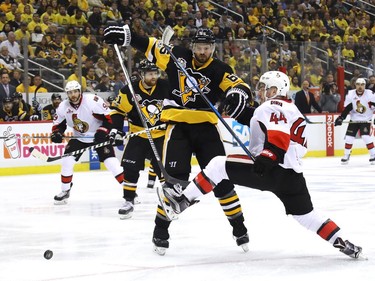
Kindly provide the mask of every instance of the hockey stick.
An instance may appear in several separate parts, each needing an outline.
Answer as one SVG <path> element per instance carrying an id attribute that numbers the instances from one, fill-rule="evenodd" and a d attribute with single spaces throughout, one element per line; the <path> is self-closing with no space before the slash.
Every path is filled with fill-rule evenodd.
<path id="1" fill-rule="evenodd" d="M 219 119 L 221 122 L 237 142 L 250 159 L 255 160 L 255 158 L 231 128 L 225 121 L 219 112 L 203 93 L 199 87 L 188 73 L 185 68 L 183 68 L 174 54 L 173 54 L 169 45 L 169 42 L 175 31 L 168 25 L 163 32 L 162 39 L 162 43 L 164 47 L 167 51 L 175 63 L 177 67 L 187 78 L 206 103 Z"/>
<path id="2" fill-rule="evenodd" d="M 94 149 L 109 145 L 111 144 L 111 141 L 107 141 L 105 142 L 89 146 L 85 148 L 68 153 L 59 156 L 53 157 L 49 157 L 33 147 L 30 148 L 31 155 L 45 162 L 52 162 L 63 158 L 69 156 L 74 156 L 82 153 L 90 149 Z M 145 130 L 134 133 L 130 133 L 126 134 L 123 138 L 124 140 L 128 138 L 134 137 L 146 133 L 146 131 Z M 150 130 L 164 129 L 165 128 L 165 124 L 164 124 L 150 128 Z"/>
<path id="3" fill-rule="evenodd" d="M 147 124 L 139 103 L 134 90 L 132 84 L 130 77 L 126 68 L 123 61 L 118 45 L 114 43 L 114 47 L 122 69 L 125 75 L 126 80 L 135 105 L 136 105 L 136 109 L 141 120 L 142 124 L 145 129 L 149 142 L 155 157 L 158 165 L 166 181 L 171 184 L 179 186 L 186 186 L 190 183 L 188 181 L 180 180 L 168 175 L 165 168 L 162 163 L 161 159 L 157 150 L 151 134 L 150 129 Z"/>
<path id="4" fill-rule="evenodd" d="M 50 136 L 20 136 L 14 135 L 14 137 L 1 137 L 0 135 L 0 139 L 12 139 L 10 138 L 17 139 L 50 139 Z M 64 136 L 64 138 L 74 139 L 89 138 L 93 138 L 95 137 L 85 136 L 80 137 L 74 136 Z"/>
<path id="5" fill-rule="evenodd" d="M 336 123 L 333 121 L 312 121 L 304 115 L 304 117 L 306 121 L 307 124 L 328 124 L 328 125 Z M 351 124 L 354 123 L 362 123 L 366 124 L 367 123 L 371 123 L 371 121 L 343 121 L 343 123 Z"/>

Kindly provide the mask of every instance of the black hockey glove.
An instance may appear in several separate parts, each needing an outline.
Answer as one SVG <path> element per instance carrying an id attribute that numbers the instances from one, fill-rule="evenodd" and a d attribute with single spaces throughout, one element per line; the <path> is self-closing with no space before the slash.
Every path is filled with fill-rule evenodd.
<path id="1" fill-rule="evenodd" d="M 52 131 L 51 137 L 51 141 L 54 143 L 62 143 L 63 139 L 63 134 L 62 136 L 61 132 L 57 131 L 53 132 Z"/>
<path id="2" fill-rule="evenodd" d="M 41 109 L 41 106 L 37 100 L 33 99 L 32 101 L 32 105 L 36 112 L 37 110 L 37 112 L 41 111 L 42 107 Z"/>
<path id="3" fill-rule="evenodd" d="M 241 114 L 245 107 L 248 96 L 244 90 L 237 88 L 231 88 L 226 95 L 226 99 L 224 101 L 224 110 L 228 116 L 235 119 Z"/>
<path id="4" fill-rule="evenodd" d="M 124 132 L 116 129 L 112 129 L 109 134 L 109 139 L 114 146 L 119 146 L 123 145 L 124 139 Z"/>
<path id="5" fill-rule="evenodd" d="M 344 118 L 341 116 L 339 116 L 335 121 L 334 126 L 341 126 L 343 123 Z"/>
<path id="6" fill-rule="evenodd" d="M 275 153 L 268 149 L 264 149 L 260 154 L 255 160 L 253 167 L 254 168 L 254 172 L 262 176 L 273 168 L 278 165 L 277 157 Z"/>
<path id="7" fill-rule="evenodd" d="M 97 144 L 102 143 L 106 141 L 108 136 L 108 129 L 103 127 L 99 127 L 96 132 L 94 136 L 94 143 Z"/>
<path id="8" fill-rule="evenodd" d="M 109 26 L 105 28 L 104 33 L 104 42 L 108 44 L 116 44 L 122 46 L 129 46 L 131 41 L 131 33 L 130 29 L 128 25 L 123 25 L 125 26 Z"/>
<path id="9" fill-rule="evenodd" d="M 31 121 L 38 121 L 39 120 L 39 116 L 35 114 L 35 115 L 30 116 L 29 119 Z"/>

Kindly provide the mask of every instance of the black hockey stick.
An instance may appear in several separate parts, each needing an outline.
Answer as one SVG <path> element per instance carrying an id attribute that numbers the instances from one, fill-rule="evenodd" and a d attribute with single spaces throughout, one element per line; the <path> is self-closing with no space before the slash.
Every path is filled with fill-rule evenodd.
<path id="1" fill-rule="evenodd" d="M 162 41 L 164 47 L 167 51 L 175 63 L 178 69 L 184 74 L 206 103 L 219 119 L 243 150 L 248 156 L 251 160 L 255 161 L 255 158 L 248 149 L 239 138 L 231 128 L 225 121 L 219 112 L 203 93 L 200 88 L 195 82 L 183 66 L 179 62 L 175 55 L 173 54 L 169 45 L 169 42 L 174 33 L 173 29 L 168 25 L 163 32 Z"/>
<path id="2" fill-rule="evenodd" d="M 136 109 L 141 120 L 143 126 L 147 135 L 149 142 L 155 157 L 158 165 L 166 181 L 171 184 L 179 186 L 186 186 L 190 183 L 188 181 L 180 180 L 168 175 L 165 168 L 162 163 L 161 159 L 157 150 L 148 126 L 146 121 L 135 93 L 132 84 L 130 77 L 126 68 L 123 61 L 118 45 L 114 43 L 114 47 L 122 69 L 125 75 L 126 80 L 135 105 L 136 105 Z"/>
<path id="3" fill-rule="evenodd" d="M 94 149 L 98 148 L 112 144 L 112 142 L 110 141 L 105 141 L 105 142 L 89 146 L 85 148 L 81 149 L 68 153 L 59 156 L 53 157 L 46 155 L 41 152 L 33 147 L 30 148 L 31 155 L 45 162 L 51 162 L 64 158 L 64 157 L 73 156 L 80 154 L 90 149 Z M 135 133 L 130 133 L 126 134 L 123 138 L 124 140 L 128 138 L 134 137 L 145 133 L 147 132 L 143 130 Z M 165 124 L 161 124 L 163 125 L 156 126 L 150 129 L 151 130 L 163 129 L 165 128 Z"/>

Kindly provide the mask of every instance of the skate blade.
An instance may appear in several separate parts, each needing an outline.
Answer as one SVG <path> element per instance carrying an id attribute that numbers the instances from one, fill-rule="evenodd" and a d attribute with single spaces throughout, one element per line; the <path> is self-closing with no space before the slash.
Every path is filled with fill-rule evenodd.
<path id="1" fill-rule="evenodd" d="M 361 252 L 362 253 L 359 253 L 358 257 L 356 259 L 364 261 L 369 259 L 368 258 L 368 257 Z"/>
<path id="2" fill-rule="evenodd" d="M 159 187 L 156 187 L 157 193 L 159 200 L 160 205 L 163 207 L 165 214 L 165 215 L 169 221 L 170 219 L 170 221 L 178 219 L 178 215 L 174 212 L 173 208 L 169 205 L 168 201 L 164 194 L 163 189 L 161 186 L 157 186 Z"/>
<path id="3" fill-rule="evenodd" d="M 69 200 L 65 199 L 60 201 L 55 200 L 54 203 L 54 205 L 65 205 L 69 202 L 67 201 Z"/>
<path id="4" fill-rule="evenodd" d="M 130 214 L 124 214 L 126 215 L 119 214 L 120 219 L 123 220 L 132 218 L 132 213 L 128 213 Z"/>
<path id="5" fill-rule="evenodd" d="M 240 245 L 240 246 L 245 253 L 249 251 L 249 247 L 248 243 L 247 243 Z"/>
<path id="6" fill-rule="evenodd" d="M 154 245 L 154 252 L 161 256 L 164 256 L 166 252 L 167 248 L 159 247 L 158 247 Z"/>

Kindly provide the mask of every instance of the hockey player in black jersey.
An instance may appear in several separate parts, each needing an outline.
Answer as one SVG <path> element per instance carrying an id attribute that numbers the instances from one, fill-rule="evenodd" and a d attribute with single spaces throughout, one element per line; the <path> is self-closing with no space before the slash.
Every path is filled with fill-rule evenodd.
<path id="1" fill-rule="evenodd" d="M 42 118 L 42 120 L 53 120 L 53 116 L 55 115 L 56 111 L 57 108 L 62 101 L 61 95 L 56 93 L 55 93 L 51 95 L 51 104 L 49 104 L 44 107 L 43 108 L 41 112 Z"/>
<path id="2" fill-rule="evenodd" d="M 124 170 L 123 197 L 125 201 L 124 205 L 119 209 L 119 214 L 121 219 L 131 218 L 134 209 L 134 201 L 136 194 L 137 183 L 140 170 L 144 169 L 145 159 L 151 155 L 151 162 L 159 179 L 163 180 L 146 134 L 146 133 L 129 139 L 124 150 L 121 164 Z M 131 83 L 141 108 L 142 114 L 146 121 L 149 128 L 161 125 L 160 117 L 163 100 L 169 96 L 170 88 L 167 80 L 159 79 L 160 74 L 159 70 L 155 64 L 145 60 L 140 62 L 139 71 L 141 78 Z M 120 91 L 116 99 L 111 106 L 112 109 L 111 116 L 113 127 L 110 133 L 110 138 L 114 140 L 118 139 L 117 145 L 122 145 L 123 139 L 123 127 L 125 114 L 129 122 L 129 132 L 133 133 L 144 130 L 143 126 L 131 93 L 129 87 L 125 86 Z M 159 154 L 161 155 L 164 140 L 165 130 L 156 130 L 150 131 Z"/>
<path id="3" fill-rule="evenodd" d="M 167 73 L 171 89 L 170 97 L 164 100 L 161 120 L 168 123 L 163 158 L 164 165 L 168 174 L 178 179 L 187 180 L 191 171 L 191 159 L 194 152 L 201 168 L 205 167 L 213 157 L 226 154 L 217 128 L 218 118 L 211 110 L 194 86 L 184 73 L 180 71 L 161 41 L 151 37 L 142 37 L 131 31 L 129 27 L 126 25 L 121 27 L 117 26 L 110 26 L 105 29 L 104 39 L 107 43 L 133 47 L 144 53 L 146 57 Z M 233 107 L 227 114 L 232 117 L 236 117 L 242 110 L 250 93 L 250 88 L 243 80 L 236 76 L 230 66 L 219 60 L 212 57 L 215 49 L 215 39 L 211 29 L 199 28 L 192 40 L 192 50 L 179 46 L 171 46 L 171 51 L 207 98 L 212 104 L 216 104 L 219 100 L 225 97 L 238 105 Z M 233 229 L 233 234 L 237 244 L 247 251 L 247 244 L 249 240 L 240 203 L 232 183 L 227 180 L 223 180 L 214 192 Z M 169 246 L 169 234 L 168 230 L 170 223 L 166 217 L 163 209 L 159 205 L 153 237 L 154 248 L 157 253 L 163 255 Z"/>
<path id="4" fill-rule="evenodd" d="M 22 121 L 26 121 L 27 113 L 18 107 L 19 106 L 14 105 L 13 100 L 11 97 L 7 97 L 2 100 L 2 106 L 0 109 L 0 122 Z"/>

